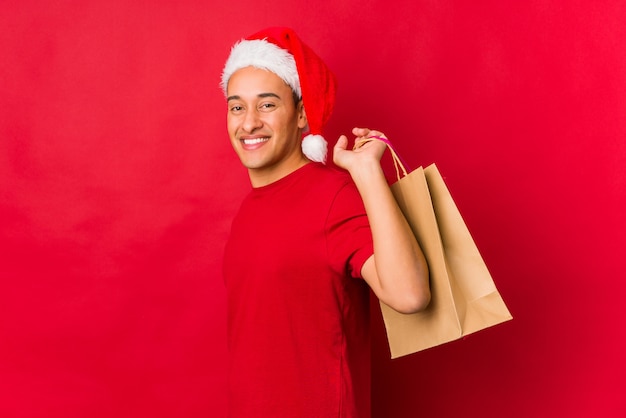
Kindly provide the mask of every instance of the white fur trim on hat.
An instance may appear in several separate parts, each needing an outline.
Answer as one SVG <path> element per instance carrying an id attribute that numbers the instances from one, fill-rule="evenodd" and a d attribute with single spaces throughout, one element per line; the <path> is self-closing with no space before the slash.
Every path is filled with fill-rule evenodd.
<path id="1" fill-rule="evenodd" d="M 306 157 L 313 161 L 317 162 L 326 163 L 327 147 L 327 143 L 325 139 L 320 135 L 315 135 L 309 134 L 304 137 L 302 144 L 302 150 Z"/>
<path id="2" fill-rule="evenodd" d="M 228 82 L 231 76 L 238 70 L 250 66 L 270 71 L 274 73 L 289 85 L 298 97 L 302 97 L 301 88 L 295 60 L 292 54 L 276 45 L 265 40 L 242 40 L 233 46 L 229 57 L 224 67 L 222 74 L 221 86 L 226 96 Z"/>

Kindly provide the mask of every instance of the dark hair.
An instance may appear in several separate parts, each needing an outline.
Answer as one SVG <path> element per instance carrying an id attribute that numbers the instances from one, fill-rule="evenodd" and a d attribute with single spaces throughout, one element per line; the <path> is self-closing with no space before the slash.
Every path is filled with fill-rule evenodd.
<path id="1" fill-rule="evenodd" d="M 302 99 L 302 98 L 297 95 L 295 91 L 292 90 L 292 96 L 294 101 L 294 105 L 297 106 L 298 104 Z"/>

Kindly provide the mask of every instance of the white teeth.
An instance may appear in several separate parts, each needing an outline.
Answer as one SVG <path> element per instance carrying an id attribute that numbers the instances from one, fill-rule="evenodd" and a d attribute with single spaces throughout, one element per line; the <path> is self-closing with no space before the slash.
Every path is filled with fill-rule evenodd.
<path id="1" fill-rule="evenodd" d="M 244 145 L 251 145 L 258 144 L 264 142 L 266 142 L 270 139 L 266 137 L 262 138 L 246 139 L 243 140 Z"/>

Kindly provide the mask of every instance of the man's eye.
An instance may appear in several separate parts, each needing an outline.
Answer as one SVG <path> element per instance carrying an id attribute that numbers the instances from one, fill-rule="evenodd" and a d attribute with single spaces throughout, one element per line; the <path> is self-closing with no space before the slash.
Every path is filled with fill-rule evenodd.
<path id="1" fill-rule="evenodd" d="M 271 109 L 275 107 L 275 104 L 271 103 L 264 103 L 260 105 L 260 109 L 266 110 Z"/>
<path id="2" fill-rule="evenodd" d="M 238 112 L 242 110 L 244 108 L 241 106 L 233 106 L 230 108 L 231 112 Z"/>

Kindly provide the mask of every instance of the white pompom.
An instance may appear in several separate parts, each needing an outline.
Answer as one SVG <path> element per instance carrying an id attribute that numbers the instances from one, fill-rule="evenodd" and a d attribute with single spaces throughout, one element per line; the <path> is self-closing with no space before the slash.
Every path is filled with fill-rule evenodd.
<path id="1" fill-rule="evenodd" d="M 302 150 L 306 157 L 313 161 L 317 162 L 326 163 L 327 151 L 327 143 L 325 139 L 320 135 L 307 134 L 304 138 L 302 142 Z"/>

